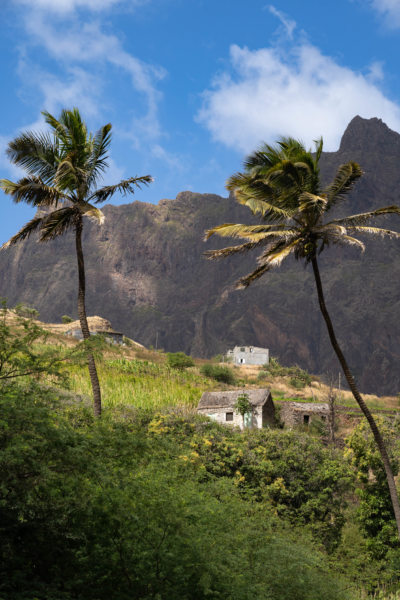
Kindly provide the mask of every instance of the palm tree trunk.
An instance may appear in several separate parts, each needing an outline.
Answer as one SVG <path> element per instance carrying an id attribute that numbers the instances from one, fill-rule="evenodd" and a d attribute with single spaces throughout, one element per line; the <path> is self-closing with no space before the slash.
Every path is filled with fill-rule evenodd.
<path id="1" fill-rule="evenodd" d="M 78 294 L 78 313 L 83 337 L 84 341 L 90 339 L 90 333 L 87 319 L 85 303 L 85 276 L 84 259 L 82 247 L 82 232 L 83 226 L 82 217 L 80 217 L 76 225 L 76 249 L 78 268 L 79 285 Z M 101 414 L 101 391 L 96 366 L 93 354 L 90 351 L 87 356 L 89 373 L 92 387 L 94 406 L 94 415 L 99 418 Z"/>
<path id="2" fill-rule="evenodd" d="M 316 256 L 312 260 L 312 265 L 318 293 L 319 305 L 327 327 L 331 343 L 340 363 L 347 381 L 350 389 L 355 399 L 369 424 L 381 456 L 382 461 L 385 471 L 395 518 L 399 537 L 400 539 L 400 505 L 393 474 L 388 454 L 382 437 L 375 421 L 369 409 L 361 396 L 335 335 L 331 319 L 326 307 L 320 275 Z"/>

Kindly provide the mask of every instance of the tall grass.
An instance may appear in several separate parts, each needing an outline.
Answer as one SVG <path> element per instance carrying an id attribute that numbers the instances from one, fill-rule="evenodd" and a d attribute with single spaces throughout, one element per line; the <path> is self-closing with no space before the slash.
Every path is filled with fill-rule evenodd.
<path id="1" fill-rule="evenodd" d="M 180 371 L 171 368 L 164 364 L 158 364 L 146 361 L 119 359 L 100 361 L 98 368 L 104 406 L 132 405 L 138 408 L 154 408 L 170 406 L 182 406 L 193 407 L 197 405 L 203 391 L 215 387 L 215 383 L 201 376 L 190 370 Z M 68 368 L 71 382 L 70 387 L 74 392 L 90 395 L 92 390 L 86 367 L 74 365 Z"/>

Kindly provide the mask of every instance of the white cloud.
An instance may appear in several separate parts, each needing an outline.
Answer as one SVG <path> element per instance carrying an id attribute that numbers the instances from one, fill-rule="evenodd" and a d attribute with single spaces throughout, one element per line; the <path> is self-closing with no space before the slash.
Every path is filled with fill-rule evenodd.
<path id="1" fill-rule="evenodd" d="M 98 12 L 105 10 L 124 1 L 126 4 L 126 0 L 15 0 L 16 3 L 25 5 L 32 9 L 50 11 L 53 13 L 60 14 L 71 13 L 78 9 L 86 9 Z M 135 7 L 145 3 L 148 0 L 129 0 L 128 4 L 132 7 Z"/>
<path id="2" fill-rule="evenodd" d="M 377 12 L 383 16 L 387 25 L 391 28 L 395 28 L 400 27 L 400 0 L 369 0 L 371 5 Z"/>
<path id="3" fill-rule="evenodd" d="M 144 99 L 146 106 L 144 114 L 137 114 L 132 119 L 130 130 L 127 134 L 136 145 L 145 138 L 150 141 L 160 138 L 161 132 L 158 115 L 158 105 L 162 96 L 156 85 L 165 75 L 165 69 L 147 63 L 127 52 L 116 35 L 105 33 L 97 21 L 83 22 L 79 19 L 72 19 L 62 25 L 62 36 L 60 29 L 60 24 L 42 11 L 33 10 L 27 13 L 25 20 L 25 28 L 28 35 L 27 43 L 36 45 L 45 49 L 48 55 L 57 61 L 65 70 L 66 75 L 62 79 L 50 74 L 44 77 L 44 83 L 40 84 L 44 94 L 46 106 L 70 106 L 78 103 L 84 113 L 96 114 L 102 101 L 102 88 L 106 85 L 97 76 L 97 82 L 92 74 L 96 67 L 109 68 L 129 76 L 135 91 Z M 64 98 L 61 104 L 57 101 Z M 86 65 L 85 71 L 81 65 Z"/>
<path id="4" fill-rule="evenodd" d="M 281 48 L 267 48 L 254 51 L 233 45 L 230 50 L 232 73 L 225 72 L 217 77 L 211 89 L 204 93 L 203 106 L 197 117 L 211 132 L 214 138 L 228 146 L 246 152 L 252 151 L 262 141 L 274 142 L 280 135 L 291 135 L 301 139 L 308 144 L 323 134 L 326 150 L 336 150 L 344 129 L 350 120 L 357 114 L 365 118 L 380 117 L 393 129 L 400 130 L 400 107 L 385 96 L 373 80 L 372 74 L 366 76 L 338 64 L 331 58 L 322 54 L 319 49 L 305 42 L 288 51 Z M 376 66 L 371 68 L 375 79 L 381 74 Z"/>
<path id="5" fill-rule="evenodd" d="M 297 25 L 296 22 L 288 17 L 274 6 L 269 4 L 267 7 L 270 13 L 277 17 L 281 22 L 285 30 L 288 37 L 291 38 L 293 37 L 293 33 Z"/>

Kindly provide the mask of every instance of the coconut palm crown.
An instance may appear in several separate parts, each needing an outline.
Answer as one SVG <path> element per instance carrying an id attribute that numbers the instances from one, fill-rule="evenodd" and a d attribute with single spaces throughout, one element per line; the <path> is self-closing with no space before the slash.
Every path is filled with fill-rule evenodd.
<path id="1" fill-rule="evenodd" d="M 291 255 L 310 262 L 329 245 L 349 245 L 364 250 L 364 244 L 355 235 L 367 234 L 400 238 L 399 232 L 367 225 L 376 217 L 392 213 L 400 214 L 398 206 L 389 206 L 368 212 L 326 221 L 326 214 L 344 200 L 362 174 L 360 166 L 353 161 L 340 166 L 332 183 L 322 190 L 318 165 L 322 150 L 322 139 L 316 142 L 316 153 L 305 149 L 301 142 L 291 138 L 282 138 L 275 147 L 266 145 L 246 159 L 244 172 L 229 177 L 226 187 L 233 192 L 238 202 L 246 206 L 255 214 L 260 214 L 262 223 L 256 225 L 224 224 L 206 231 L 206 239 L 215 234 L 224 237 L 246 240 L 243 244 L 206 252 L 208 258 L 219 258 L 261 247 L 262 252 L 258 259 L 258 268 L 240 280 L 238 287 L 246 287 Z"/>
<path id="2" fill-rule="evenodd" d="M 390 214 L 400 214 L 400 208 L 393 205 L 346 217 L 327 220 L 328 212 L 344 200 L 362 174 L 360 166 L 352 161 L 340 166 L 332 182 L 323 188 L 320 181 L 319 164 L 323 146 L 322 139 L 317 141 L 315 151 L 307 150 L 301 142 L 292 138 L 281 138 L 275 147 L 266 144 L 245 160 L 244 171 L 235 174 L 229 178 L 226 187 L 233 192 L 238 202 L 246 206 L 255 214 L 261 215 L 260 223 L 255 225 L 235 224 L 230 223 L 217 226 L 206 232 L 206 240 L 213 235 L 243 240 L 241 244 L 207 252 L 208 259 L 216 259 L 259 248 L 261 252 L 254 270 L 238 282 L 238 287 L 247 287 L 291 255 L 298 259 L 311 263 L 316 284 L 320 309 L 326 325 L 331 343 L 343 370 L 347 383 L 369 424 L 381 456 L 385 471 L 399 538 L 400 534 L 400 506 L 390 461 L 384 442 L 373 417 L 359 391 L 337 339 L 325 301 L 318 263 L 318 255 L 329 245 L 349 245 L 364 250 L 364 244 L 357 236 L 365 234 L 394 238 L 400 238 L 399 232 L 369 225 L 376 218 Z"/>
<path id="3" fill-rule="evenodd" d="M 71 229 L 75 231 L 75 238 L 79 280 L 78 303 L 78 312 L 84 339 L 89 339 L 90 335 L 87 321 L 85 303 L 85 275 L 82 242 L 83 216 L 95 219 L 100 225 L 104 220 L 104 214 L 95 206 L 111 198 L 116 192 L 133 193 L 135 189 L 152 181 L 151 176 L 134 177 L 121 181 L 117 184 L 97 188 L 97 183 L 108 166 L 108 151 L 111 140 L 111 124 L 106 124 L 94 134 L 89 132 L 77 108 L 70 110 L 62 110 L 59 120 L 46 111 L 42 113 L 49 128 L 48 132 L 24 132 L 8 144 L 7 154 L 11 162 L 25 170 L 26 176 L 15 182 L 5 179 L 0 179 L 0 188 L 17 203 L 24 202 L 38 209 L 36 215 L 1 248 L 6 248 L 27 238 L 34 233 L 38 233 L 40 242 L 49 241 Z M 89 352 L 88 363 L 93 392 L 95 415 L 101 415 L 101 400 L 100 387 L 93 355 Z"/>

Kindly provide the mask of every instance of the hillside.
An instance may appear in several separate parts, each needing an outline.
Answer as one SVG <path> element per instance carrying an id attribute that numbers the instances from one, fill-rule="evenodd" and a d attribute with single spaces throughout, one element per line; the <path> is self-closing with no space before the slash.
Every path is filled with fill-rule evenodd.
<path id="1" fill-rule="evenodd" d="M 317 300 L 311 273 L 293 262 L 268 276 L 246 291 L 234 291 L 234 281 L 250 270 L 253 258 L 249 256 L 212 263 L 203 259 L 203 251 L 221 244 L 219 240 L 202 241 L 204 229 L 225 222 L 250 222 L 251 215 L 231 199 L 209 194 L 182 192 L 173 200 L 161 200 L 157 206 L 136 201 L 125 206 L 105 206 L 106 221 L 102 229 L 89 223 L 85 226 L 84 241 L 88 279 L 88 314 L 100 314 L 113 323 L 113 327 L 146 346 L 157 345 L 169 351 L 181 350 L 199 357 L 210 357 L 238 343 L 248 343 L 269 348 L 285 364 L 297 364 L 318 374 L 339 373 L 317 306 Z M 331 250 L 322 258 L 321 267 L 328 303 L 341 342 L 363 391 L 378 394 L 397 394 L 400 388 L 399 355 L 400 324 L 397 318 L 400 298 L 396 282 L 400 276 L 400 250 L 397 242 L 371 241 L 363 257 L 355 251 Z M 76 272 L 73 237 L 67 236 L 43 247 L 32 240 L 0 253 L 0 294 L 8 298 L 9 305 L 23 302 L 39 309 L 42 320 L 59 321 L 64 313 L 76 316 Z M 339 164 L 351 159 L 359 162 L 366 172 L 345 209 L 348 214 L 398 202 L 400 137 L 378 119 L 365 120 L 357 116 L 347 127 L 338 152 L 324 154 L 321 161 L 324 178 L 328 179 Z M 385 224 L 398 229 L 400 224 L 388 219 Z"/>

